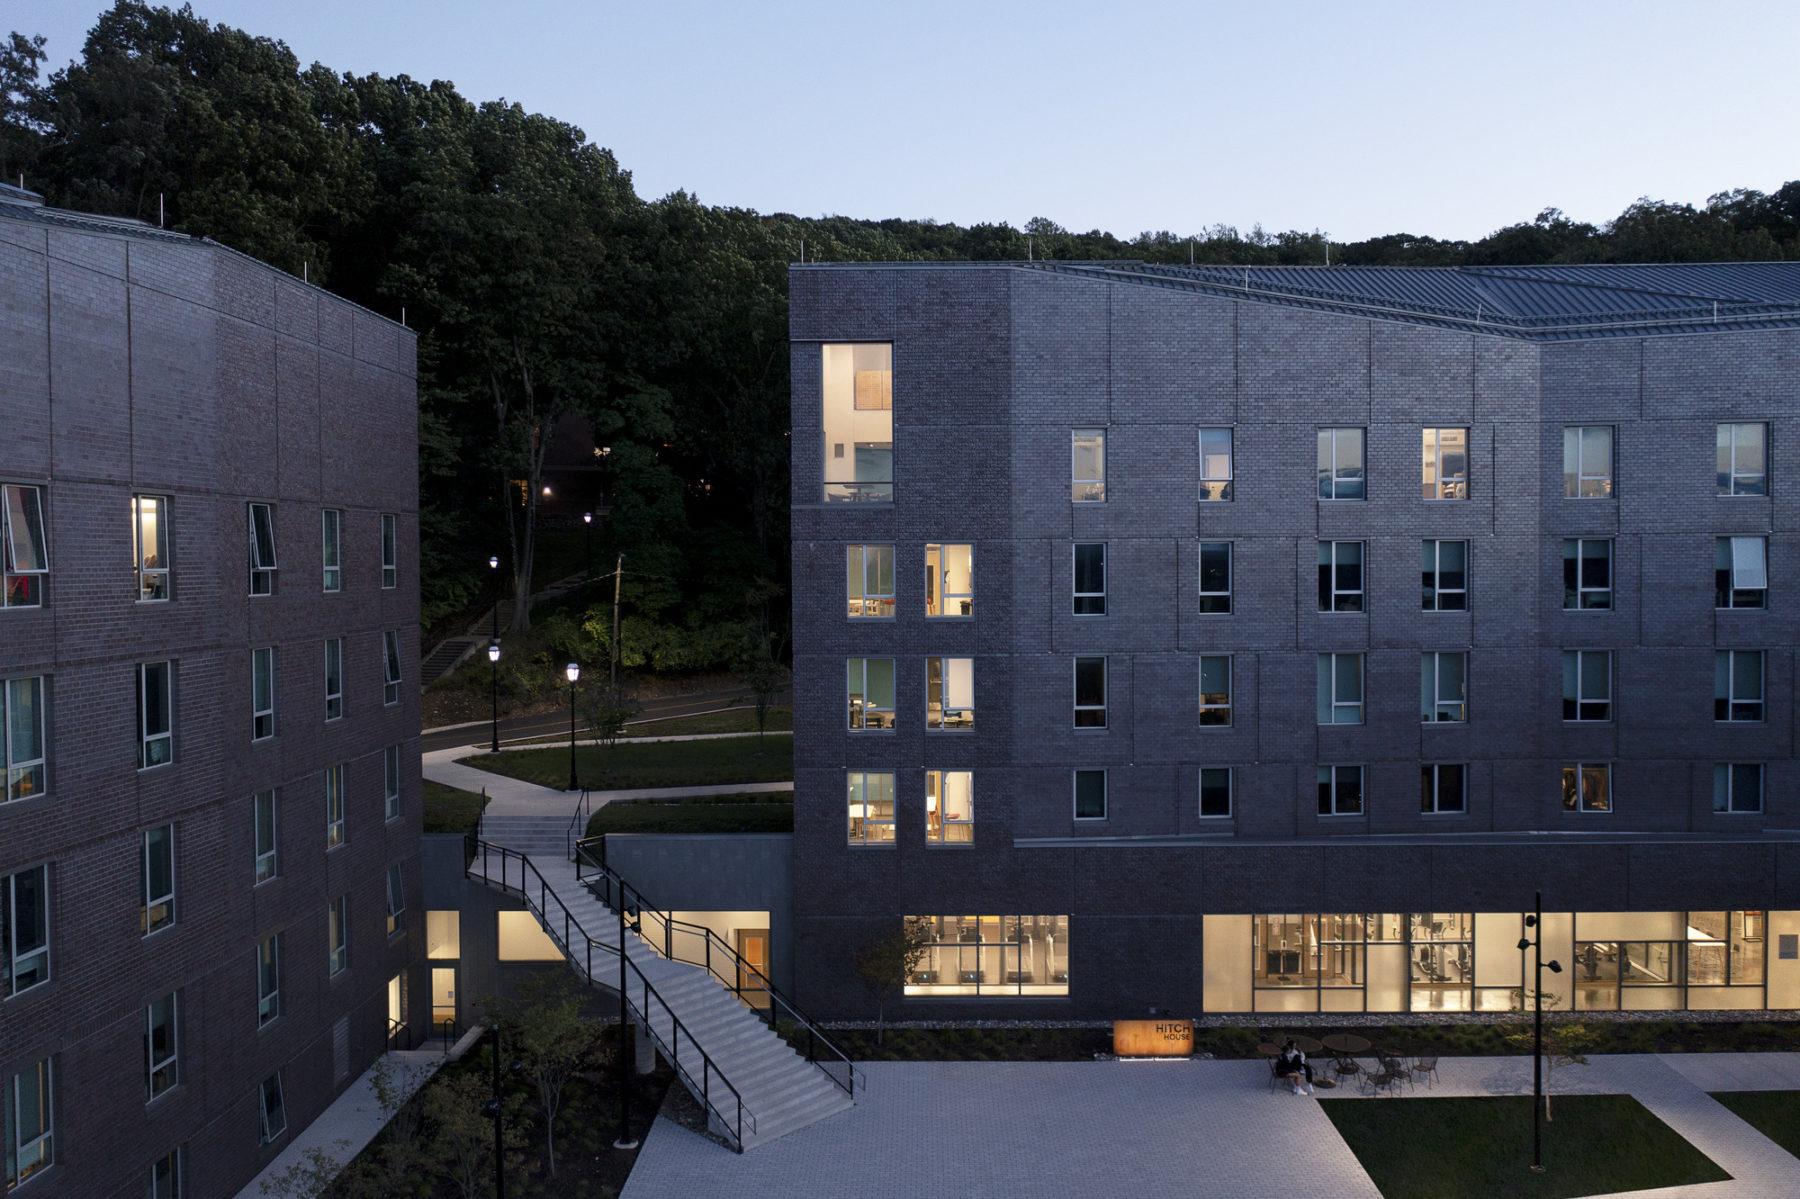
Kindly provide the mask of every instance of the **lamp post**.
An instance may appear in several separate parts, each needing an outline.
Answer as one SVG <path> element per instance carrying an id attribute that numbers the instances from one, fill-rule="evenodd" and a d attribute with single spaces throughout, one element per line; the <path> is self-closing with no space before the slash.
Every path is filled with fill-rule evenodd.
<path id="1" fill-rule="evenodd" d="M 1543 962 L 1541 950 L 1541 922 L 1542 914 L 1541 891 L 1534 894 L 1534 912 L 1524 918 L 1525 927 L 1536 932 L 1535 937 L 1522 937 L 1518 944 L 1519 950 L 1533 949 L 1535 969 L 1533 977 L 1534 1035 L 1533 1160 L 1531 1169 L 1536 1172 L 1544 1172 L 1541 1156 L 1541 1134 L 1543 1091 L 1542 1063 L 1543 1059 L 1542 976 L 1546 967 L 1554 974 L 1560 973 L 1562 968 L 1558 961 Z"/>
<path id="2" fill-rule="evenodd" d="M 491 752 L 499 752 L 497 716 L 497 664 L 501 655 L 500 645 L 497 640 L 491 640 L 487 648 L 487 653 L 491 666 L 492 737 Z"/>
<path id="3" fill-rule="evenodd" d="M 590 511 L 584 513 L 582 518 L 584 525 L 584 542 L 585 562 L 583 582 L 590 582 L 592 578 L 592 548 L 591 539 L 593 515 Z"/>
<path id="4" fill-rule="evenodd" d="M 500 1024 L 497 1018 L 493 1024 L 494 1035 L 492 1097 L 486 1106 L 486 1113 L 494 1120 L 494 1189 L 495 1199 L 505 1199 L 503 1156 L 502 1070 L 500 1062 L 501 1038 Z M 522 1063 L 515 1061 L 508 1065 L 507 1072 L 516 1073 L 522 1069 Z"/>
<path id="5" fill-rule="evenodd" d="M 573 791 L 578 790 L 576 767 L 576 709 L 575 705 L 576 687 L 580 674 L 580 669 L 577 663 L 569 662 L 564 670 L 570 686 L 570 778 L 568 790 Z"/>

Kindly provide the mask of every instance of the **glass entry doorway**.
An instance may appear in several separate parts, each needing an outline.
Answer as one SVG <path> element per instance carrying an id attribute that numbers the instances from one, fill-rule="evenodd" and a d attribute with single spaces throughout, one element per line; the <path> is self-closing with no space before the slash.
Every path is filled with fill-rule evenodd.
<path id="1" fill-rule="evenodd" d="M 456 993 L 456 967 L 432 967 L 431 972 L 431 995 L 433 1032 L 446 1035 L 456 1027 L 457 1016 Z"/>
<path id="2" fill-rule="evenodd" d="M 770 1001 L 767 993 L 769 962 L 769 931 L 765 929 L 737 929 L 736 933 L 737 949 L 740 960 L 737 983 L 740 997 L 752 1007 L 766 1008 Z"/>

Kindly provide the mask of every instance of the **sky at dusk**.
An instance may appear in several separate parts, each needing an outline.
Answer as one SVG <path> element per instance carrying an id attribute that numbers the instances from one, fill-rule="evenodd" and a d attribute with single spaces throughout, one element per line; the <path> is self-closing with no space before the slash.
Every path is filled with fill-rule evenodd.
<path id="1" fill-rule="evenodd" d="M 1043 215 L 1072 230 L 1195 232 L 1213 223 L 1322 231 L 1341 241 L 1399 232 L 1472 239 L 1556 205 L 1576 219 L 1604 222 L 1639 196 L 1698 204 L 1727 187 L 1772 190 L 1800 174 L 1791 79 L 1800 54 L 1800 4 L 1786 3 L 1375 3 L 855 3 L 526 0 L 192 0 L 201 17 L 285 41 L 300 59 L 347 71 L 448 79 L 475 101 L 502 97 L 575 124 L 616 153 L 646 199 L 684 187 L 707 203 L 816 215 L 1014 223 Z M 46 35 L 53 68 L 77 56 L 100 0 L 0 0 L 5 28 Z"/>

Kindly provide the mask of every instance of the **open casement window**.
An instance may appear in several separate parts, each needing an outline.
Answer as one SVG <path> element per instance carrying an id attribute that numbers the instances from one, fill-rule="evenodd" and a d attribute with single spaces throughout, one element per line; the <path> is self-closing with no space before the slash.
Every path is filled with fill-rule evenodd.
<path id="1" fill-rule="evenodd" d="M 276 795 L 273 789 L 255 793 L 253 800 L 254 848 L 254 882 L 259 884 L 275 877 L 278 871 L 276 816 Z"/>
<path id="2" fill-rule="evenodd" d="M 399 635 L 397 630 L 390 630 L 383 633 L 384 659 L 384 705 L 391 705 L 399 702 L 401 682 L 401 657 Z"/>
<path id="3" fill-rule="evenodd" d="M 6 998 L 48 981 L 51 977 L 48 867 L 41 865 L 0 878 L 0 998 Z"/>
<path id="4" fill-rule="evenodd" d="M 386 898 L 387 934 L 391 938 L 405 931 L 405 902 L 402 869 L 398 863 L 388 867 L 386 883 Z"/>
<path id="5" fill-rule="evenodd" d="M 42 490 L 34 485 L 0 484 L 0 608 L 42 606 L 44 585 L 48 572 L 48 561 Z"/>
<path id="6" fill-rule="evenodd" d="M 1466 571 L 1468 542 L 1459 540 L 1424 540 L 1422 544 L 1421 569 L 1422 586 L 1421 611 L 1464 611 L 1467 607 L 1467 575 Z"/>
<path id="7" fill-rule="evenodd" d="M 1563 608 L 1570 610 L 1611 610 L 1613 603 L 1613 542 L 1606 539 L 1581 538 L 1563 540 Z"/>
<path id="8" fill-rule="evenodd" d="M 146 769 L 172 762 L 172 662 L 141 663 L 137 668 L 140 754 L 139 769 Z"/>
<path id="9" fill-rule="evenodd" d="M 926 545 L 926 615 L 932 617 L 950 616 L 959 617 L 973 617 L 972 544 L 931 544 Z"/>
<path id="10" fill-rule="evenodd" d="M 4 1094 L 0 1096 L 0 1108 L 4 1108 L 5 1142 L 4 1151 L 5 1189 L 9 1192 L 51 1166 L 54 1162 L 52 1060 L 45 1057 L 6 1078 Z"/>
<path id="11" fill-rule="evenodd" d="M 1073 700 L 1075 728 L 1105 729 L 1107 724 L 1106 701 L 1107 677 L 1107 661 L 1105 657 L 1075 657 L 1073 664 Z"/>
<path id="12" fill-rule="evenodd" d="M 1713 812 L 1718 813 L 1761 813 L 1763 809 L 1763 766 L 1759 763 L 1719 763 L 1714 768 Z"/>
<path id="13" fill-rule="evenodd" d="M 973 842 L 972 772 L 928 770 L 926 774 L 926 841 L 935 844 L 964 844 Z"/>
<path id="14" fill-rule="evenodd" d="M 1715 608 L 1762 608 L 1766 606 L 1767 586 L 1767 538 L 1759 536 L 1733 536 L 1716 538 L 1715 571 Z"/>
<path id="15" fill-rule="evenodd" d="M 973 658 L 950 658 L 930 657 L 926 659 L 927 728 L 972 730 L 975 718 L 973 699 Z"/>
<path id="16" fill-rule="evenodd" d="M 1562 805 L 1565 811 L 1594 812 L 1608 812 L 1612 810 L 1610 781 L 1610 763 L 1567 763 L 1562 766 Z"/>
<path id="17" fill-rule="evenodd" d="M 1468 499 L 1468 430 L 1464 428 L 1424 428 L 1422 432 L 1422 495 L 1423 499 L 1464 500 Z"/>
<path id="18" fill-rule="evenodd" d="M 342 639 L 332 638 L 324 641 L 325 718 L 328 722 L 343 717 L 342 678 Z"/>
<path id="19" fill-rule="evenodd" d="M 1459 763 L 1424 764 L 1421 768 L 1421 812 L 1426 813 L 1463 813 L 1466 808 L 1466 765 Z"/>
<path id="20" fill-rule="evenodd" d="M 1358 653 L 1327 653 L 1317 655 L 1317 724 L 1362 724 L 1364 719 L 1363 655 Z"/>
<path id="21" fill-rule="evenodd" d="M 824 498 L 826 502 L 892 502 L 894 495 L 893 394 L 892 345 L 882 343 L 824 344 L 822 382 L 824 451 Z"/>
<path id="22" fill-rule="evenodd" d="M 853 771 L 847 773 L 848 803 L 848 841 L 852 845 L 893 844 L 895 837 L 894 773 L 890 772 L 873 772 Z"/>
<path id="23" fill-rule="evenodd" d="M 171 925 L 176 921 L 175 870 L 175 827 L 171 824 L 147 830 L 142 834 L 141 857 L 141 935 L 148 935 Z"/>
<path id="24" fill-rule="evenodd" d="M 1327 428 L 1318 430 L 1318 498 L 1326 500 L 1361 500 L 1365 498 L 1364 430 L 1359 428 Z"/>
<path id="25" fill-rule="evenodd" d="M 847 549 L 847 577 L 848 617 L 853 618 L 890 618 L 894 616 L 895 595 L 894 578 L 894 548 L 888 545 L 849 545 Z"/>
<path id="26" fill-rule="evenodd" d="M 1200 471 L 1199 500 L 1204 501 L 1230 501 L 1233 497 L 1233 434 L 1230 428 L 1204 428 L 1199 431 L 1199 455 Z"/>
<path id="27" fill-rule="evenodd" d="M 1763 496 L 1767 494 L 1766 459 L 1766 425 L 1759 423 L 1723 424 L 1717 427 L 1717 494 L 1724 496 Z"/>
<path id="28" fill-rule="evenodd" d="M 260 1129 L 261 1143 L 268 1144 L 282 1135 L 287 1129 L 280 1071 L 262 1080 L 259 1090 Z"/>
<path id="29" fill-rule="evenodd" d="M 1611 719 L 1611 690 L 1612 652 L 1607 650 L 1563 651 L 1562 660 L 1562 715 L 1564 721 L 1607 721 Z"/>
<path id="30" fill-rule="evenodd" d="M 894 662 L 892 658 L 848 658 L 846 668 L 849 728 L 855 730 L 893 729 L 895 720 Z"/>
<path id="31" fill-rule="evenodd" d="M 1715 653 L 1715 720 L 1723 722 L 1761 722 L 1764 718 L 1764 700 L 1765 654 L 1758 650 L 1722 650 Z"/>
<path id="32" fill-rule="evenodd" d="M 258 991 L 258 1027 L 268 1024 L 280 1015 L 280 939 L 278 935 L 268 937 L 259 943 L 255 955 Z"/>
<path id="33" fill-rule="evenodd" d="M 248 505 L 250 592 L 252 596 L 273 594 L 277 567 L 273 509 L 271 504 L 253 502 Z"/>
<path id="34" fill-rule="evenodd" d="M 340 895 L 328 905 L 328 974 L 336 975 L 344 971 L 348 963 L 348 934 L 347 919 L 348 895 Z"/>
<path id="35" fill-rule="evenodd" d="M 1613 429 L 1609 426 L 1564 428 L 1564 498 L 1610 498 L 1613 493 Z"/>
<path id="36" fill-rule="evenodd" d="M 1317 767 L 1318 811 L 1320 816 L 1345 815 L 1360 815 L 1363 811 L 1364 768 L 1359 765 L 1333 765 Z"/>
<path id="37" fill-rule="evenodd" d="M 275 729 L 274 651 L 271 646 L 252 650 L 253 741 L 262 740 L 273 736 Z"/>
<path id="38" fill-rule="evenodd" d="M 171 593 L 168 541 L 168 498 L 160 496 L 134 495 L 132 499 L 134 554 L 138 602 L 168 601 Z"/>
<path id="39" fill-rule="evenodd" d="M 1204 726 L 1229 726 L 1231 721 L 1232 661 L 1230 655 L 1202 655 L 1199 661 L 1199 725 Z"/>
<path id="40" fill-rule="evenodd" d="M 1199 547 L 1199 613 L 1228 615 L 1233 611 L 1232 592 L 1233 547 L 1231 542 L 1200 542 Z"/>
<path id="41" fill-rule="evenodd" d="M 326 508 L 322 513 L 322 590 L 327 593 L 340 591 L 341 586 L 341 511 Z"/>
<path id="42" fill-rule="evenodd" d="M 1467 654 L 1463 652 L 1428 652 L 1422 654 L 1421 685 L 1421 719 L 1423 723 L 1466 722 L 1466 686 Z"/>
<path id="43" fill-rule="evenodd" d="M 1318 545 L 1318 610 L 1322 612 L 1364 612 L 1364 579 L 1363 575 L 1364 543 L 1359 541 L 1320 541 Z"/>
<path id="44" fill-rule="evenodd" d="M 334 849 L 344 844 L 346 837 L 346 825 L 344 779 L 344 764 L 337 764 L 326 768 L 324 775 L 327 824 L 327 850 Z"/>
<path id="45" fill-rule="evenodd" d="M 150 1003 L 145 1009 L 145 1060 L 147 1100 L 153 1100 L 175 1087 L 179 1081 L 177 1025 L 177 994 L 172 992 Z"/>
<path id="46" fill-rule="evenodd" d="M 1102 616 L 1106 614 L 1106 545 L 1102 543 L 1081 543 L 1073 546 L 1073 614 L 1079 616 Z"/>
<path id="47" fill-rule="evenodd" d="M 1202 767 L 1199 772 L 1199 816 L 1206 819 L 1229 818 L 1233 810 L 1233 773 L 1231 767 Z"/>
<path id="48" fill-rule="evenodd" d="M 383 589 L 392 589 L 397 587 L 398 577 L 397 552 L 397 518 L 395 514 L 384 513 L 380 517 L 382 558 L 381 562 L 382 578 L 381 585 Z"/>
<path id="49" fill-rule="evenodd" d="M 1077 820 L 1105 820 L 1108 814 L 1107 779 L 1105 770 L 1073 770 L 1073 817 Z"/>
<path id="50" fill-rule="evenodd" d="M 1106 498 L 1106 472 L 1105 429 L 1078 429 L 1071 431 L 1071 493 L 1073 502 L 1104 502 Z"/>
<path id="51" fill-rule="evenodd" d="M 0 749 L 4 749 L 5 789 L 0 795 L 0 802 L 35 798 L 47 791 L 47 774 L 43 675 L 0 680 Z"/>
<path id="52" fill-rule="evenodd" d="M 385 819 L 390 821 L 398 818 L 401 813 L 401 775 L 400 746 L 394 745 L 385 748 L 383 753 L 384 773 L 384 801 Z"/>

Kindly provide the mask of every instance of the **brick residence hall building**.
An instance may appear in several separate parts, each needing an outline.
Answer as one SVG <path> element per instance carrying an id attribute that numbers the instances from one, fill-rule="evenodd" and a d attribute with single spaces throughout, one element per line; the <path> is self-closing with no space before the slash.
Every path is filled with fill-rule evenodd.
<path id="1" fill-rule="evenodd" d="M 1211 1012 L 1495 1011 L 1513 1007 L 1522 981 L 1521 915 L 1543 891 L 1545 957 L 1559 959 L 1558 1004 L 1584 1010 L 1800 1008 L 1800 761 L 1796 761 L 1796 646 L 1800 644 L 1800 264 L 1255 269 L 1042 263 L 802 265 L 791 270 L 796 809 L 794 923 L 797 993 L 816 1013 L 861 1014 L 874 1005 L 847 965 L 855 947 L 908 916 L 927 919 L 934 944 L 905 981 L 904 1017 L 1114 1017 Z"/>
<path id="2" fill-rule="evenodd" d="M 50 1199 L 231 1197 L 382 1050 L 424 986 L 417 870 L 420 835 L 415 339 L 411 331 L 214 243 L 125 221 L 47 209 L 33 193 L 0 187 L 0 903 L 0 1091 L 4 1091 L 4 1192 Z"/>

